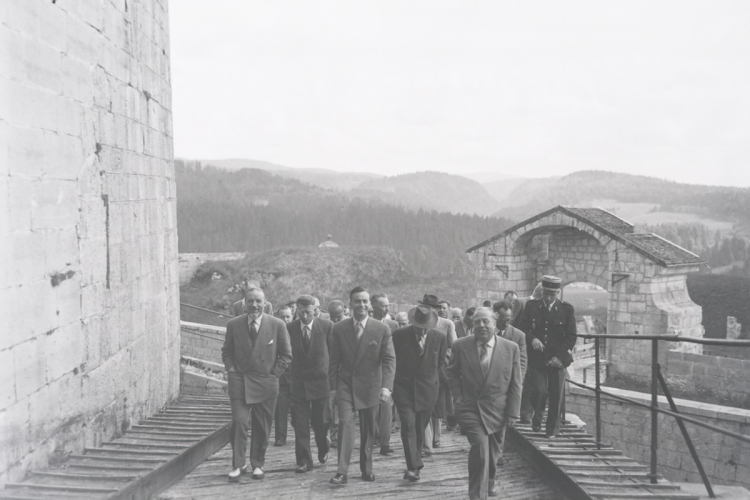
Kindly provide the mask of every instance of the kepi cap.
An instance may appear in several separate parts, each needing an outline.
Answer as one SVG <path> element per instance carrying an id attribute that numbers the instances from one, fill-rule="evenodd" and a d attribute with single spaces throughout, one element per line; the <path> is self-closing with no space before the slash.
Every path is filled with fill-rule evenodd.
<path id="1" fill-rule="evenodd" d="M 547 275 L 543 277 L 541 285 L 543 290 L 560 291 L 561 289 L 561 280 L 559 277 Z"/>

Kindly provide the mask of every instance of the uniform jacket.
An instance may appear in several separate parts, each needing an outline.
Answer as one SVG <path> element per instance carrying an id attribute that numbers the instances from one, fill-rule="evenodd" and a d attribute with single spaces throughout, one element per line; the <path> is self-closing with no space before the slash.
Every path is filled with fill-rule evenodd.
<path id="1" fill-rule="evenodd" d="M 434 407 L 438 398 L 439 389 L 441 380 L 448 381 L 445 374 L 447 343 L 447 336 L 438 330 L 429 329 L 426 334 L 424 352 L 420 357 L 420 351 L 416 336 L 416 329 L 412 326 L 406 326 L 393 332 L 393 345 L 396 357 L 396 369 L 393 392 L 393 399 L 397 406 L 413 406 L 414 412 L 429 410 Z"/>
<path id="2" fill-rule="evenodd" d="M 228 391 L 231 399 L 245 399 L 247 404 L 262 402 L 279 395 L 279 378 L 292 360 L 292 354 L 288 334 L 285 323 L 279 319 L 263 313 L 256 342 L 251 345 L 247 313 L 232 319 L 227 323 L 225 339 L 222 349 L 222 360 L 227 371 L 234 366 L 237 371 L 228 371 Z"/>
<path id="3" fill-rule="evenodd" d="M 518 345 L 519 349 L 521 372 L 521 379 L 524 379 L 527 368 L 528 361 L 526 340 L 524 332 L 510 325 L 508 325 L 502 335 L 499 335 L 504 339 L 512 341 Z"/>
<path id="4" fill-rule="evenodd" d="M 454 413 L 459 424 L 467 417 L 474 420 L 470 414 L 478 415 L 488 433 L 499 432 L 506 424 L 508 418 L 519 419 L 522 383 L 520 369 L 520 358 L 519 347 L 513 342 L 495 335 L 495 344 L 490 363 L 489 370 L 485 378 L 481 368 L 475 336 L 471 335 L 457 340 L 454 344 L 450 361 L 447 368 L 447 374 L 454 402 Z"/>
<path id="5" fill-rule="evenodd" d="M 333 332 L 330 356 L 330 375 L 337 393 L 336 398 L 343 401 L 352 401 L 356 410 L 373 407 L 379 404 L 380 390 L 385 387 L 392 393 L 396 361 L 393 348 L 390 329 L 383 323 L 372 318 L 368 318 L 361 340 L 357 342 L 355 331 L 355 321 L 351 318 L 346 318 L 333 326 Z"/>
<path id="6" fill-rule="evenodd" d="M 519 320 L 515 326 L 525 333 L 529 356 L 529 366 L 542 367 L 552 358 L 557 357 L 567 367 L 572 361 L 572 355 L 568 352 L 575 346 L 577 335 L 574 309 L 571 304 L 557 299 L 549 311 L 543 300 L 532 299 L 527 302 L 522 312 Z M 545 346 L 544 351 L 538 351 L 532 348 L 532 342 L 534 338 L 539 339 Z"/>
<path id="7" fill-rule="evenodd" d="M 310 345 L 309 350 L 305 352 L 304 347 L 301 321 L 297 319 L 287 325 L 291 343 L 293 359 L 291 364 L 287 371 L 291 373 L 291 395 L 295 398 L 305 400 L 321 399 L 329 396 L 330 392 L 329 373 L 330 347 L 333 329 L 333 323 L 329 320 L 314 318 L 312 322 Z"/>

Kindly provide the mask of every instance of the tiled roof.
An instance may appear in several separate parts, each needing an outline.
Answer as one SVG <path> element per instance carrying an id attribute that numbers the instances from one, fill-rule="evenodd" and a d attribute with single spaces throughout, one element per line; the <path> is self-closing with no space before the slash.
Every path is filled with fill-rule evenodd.
<path id="1" fill-rule="evenodd" d="M 558 206 L 524 221 L 481 243 L 469 249 L 467 253 L 473 252 L 527 225 L 557 212 L 565 214 L 589 225 L 610 237 L 625 244 L 634 250 L 661 265 L 665 266 L 699 264 L 704 262 L 700 257 L 682 248 L 655 234 L 635 234 L 633 225 L 611 213 L 600 208 L 583 208 Z"/>
<path id="2" fill-rule="evenodd" d="M 646 252 L 662 261 L 667 266 L 675 265 L 698 264 L 705 262 L 700 257 L 690 252 L 655 234 L 630 234 L 625 236 L 626 240 L 631 242 Z"/>

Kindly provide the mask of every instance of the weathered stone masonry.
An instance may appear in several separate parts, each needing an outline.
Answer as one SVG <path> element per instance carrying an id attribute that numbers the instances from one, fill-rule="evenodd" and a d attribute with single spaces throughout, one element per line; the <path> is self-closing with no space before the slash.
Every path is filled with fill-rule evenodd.
<path id="1" fill-rule="evenodd" d="M 7 0 L 0 2 L 0 262 L 0 394 L 0 483 L 19 479 L 27 469 L 42 467 L 50 460 L 108 439 L 173 398 L 179 389 L 179 325 L 175 183 L 173 165 L 168 13 L 166 0 L 81 0 L 75 1 Z"/>
<path id="2" fill-rule="evenodd" d="M 544 274 L 561 276 L 564 285 L 578 281 L 590 282 L 601 286 L 609 292 L 607 331 L 611 334 L 660 334 L 676 333 L 691 337 L 703 337 L 701 308 L 691 301 L 687 291 L 686 275 L 698 270 L 702 261 L 699 257 L 653 234 L 635 234 L 632 225 L 602 209 L 590 208 L 556 207 L 520 223 L 467 251 L 476 269 L 479 285 L 476 301 L 499 300 L 505 290 L 516 290 L 520 296 L 528 296 Z M 637 377 L 650 377 L 650 342 L 620 340 L 607 344 L 612 370 Z M 696 344 L 672 345 L 675 350 L 701 353 L 700 346 Z"/>

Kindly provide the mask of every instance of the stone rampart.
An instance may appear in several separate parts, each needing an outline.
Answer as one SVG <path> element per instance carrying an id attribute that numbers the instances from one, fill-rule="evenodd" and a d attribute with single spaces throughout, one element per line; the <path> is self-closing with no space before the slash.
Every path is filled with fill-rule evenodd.
<path id="1" fill-rule="evenodd" d="M 221 364 L 223 365 L 221 357 L 221 348 L 223 344 L 226 330 L 225 328 L 190 322 L 180 321 L 181 341 L 181 355 Z"/>
<path id="2" fill-rule="evenodd" d="M 684 352 L 669 351 L 662 367 L 670 386 L 706 394 L 719 398 L 727 403 L 741 407 L 750 407 L 750 360 L 706 355 L 700 355 Z"/>
<path id="3" fill-rule="evenodd" d="M 708 476 L 713 483 L 735 485 L 750 486 L 750 444 L 735 439 L 686 422 L 687 429 Z M 647 465 L 650 460 L 650 411 L 644 408 L 611 399 L 603 396 L 601 400 L 602 440 L 621 450 L 627 455 Z M 659 414 L 658 469 L 661 474 L 673 481 L 700 483 L 701 480 L 678 426 L 672 417 Z M 677 399 L 678 410 L 688 416 L 702 420 L 730 431 L 747 435 L 750 427 L 750 411 Z M 593 392 L 572 386 L 566 397 L 566 411 L 577 415 L 587 423 L 589 432 L 595 432 L 595 398 Z M 650 394 L 611 388 L 605 388 L 609 392 L 650 404 Z M 668 410 L 666 398 L 659 396 L 659 405 Z"/>
<path id="4" fill-rule="evenodd" d="M 0 10 L 0 258 L 3 264 L 0 276 L 0 483 L 21 479 L 28 469 L 44 467 L 52 457 L 62 457 L 111 438 L 176 397 L 179 386 L 179 325 L 175 183 L 173 159 L 167 0 L 94 0 L 80 1 L 2 0 Z"/>

